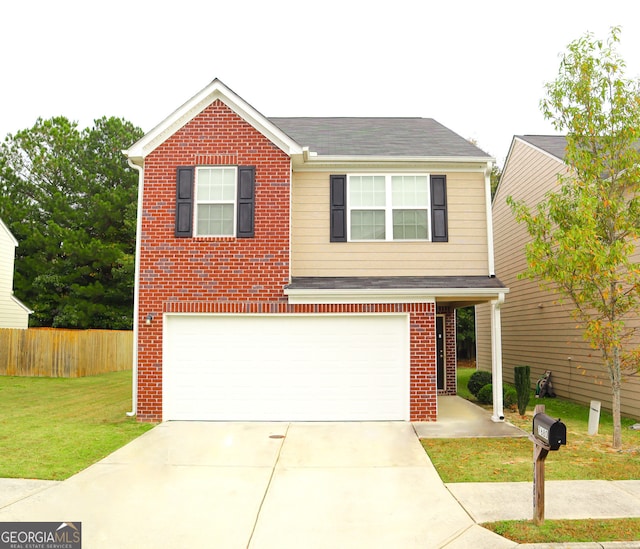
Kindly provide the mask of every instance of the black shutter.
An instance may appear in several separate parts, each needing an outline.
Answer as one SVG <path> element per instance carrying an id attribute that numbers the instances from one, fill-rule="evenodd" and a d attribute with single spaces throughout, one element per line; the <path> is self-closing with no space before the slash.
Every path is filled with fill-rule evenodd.
<path id="1" fill-rule="evenodd" d="M 237 216 L 237 238 L 243 238 L 254 237 L 255 194 L 255 167 L 246 167 L 240 166 L 238 169 L 238 193 Z"/>
<path id="2" fill-rule="evenodd" d="M 175 226 L 175 237 L 192 237 L 193 194 L 194 167 L 177 167 L 176 197 Z"/>
<path id="3" fill-rule="evenodd" d="M 447 199 L 446 182 L 446 176 L 442 175 L 435 175 L 430 177 L 431 189 L 431 198 L 432 242 L 448 242 Z"/>
<path id="4" fill-rule="evenodd" d="M 346 185 L 347 175 L 330 175 L 330 242 L 347 242 L 346 219 Z"/>

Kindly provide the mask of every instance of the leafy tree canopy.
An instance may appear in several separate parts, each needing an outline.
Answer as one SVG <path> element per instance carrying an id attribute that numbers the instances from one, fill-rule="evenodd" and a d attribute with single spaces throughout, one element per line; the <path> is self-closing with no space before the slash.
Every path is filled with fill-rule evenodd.
<path id="1" fill-rule="evenodd" d="M 46 120 L 38 119 L 33 127 L 8 135 L 0 146 L 0 216 L 18 240 L 14 289 L 16 296 L 32 309 L 31 326 L 125 329 L 132 326 L 137 186 L 137 173 L 129 167 L 121 151 L 142 136 L 142 131 L 123 119 L 102 117 L 91 128 L 81 129 L 63 116 Z"/>
<path id="2" fill-rule="evenodd" d="M 550 193 L 535 209 L 509 199 L 517 220 L 526 224 L 531 239 L 526 249 L 528 267 L 524 275 L 539 279 L 545 287 L 557 291 L 574 305 L 574 316 L 583 324 L 585 337 L 593 348 L 600 350 L 612 387 L 612 405 L 614 417 L 614 448 L 621 447 L 620 406 L 620 388 L 625 370 L 636 370 L 638 364 L 637 333 L 640 302 L 640 269 L 635 252 L 640 230 L 640 154 L 638 150 L 640 134 L 640 82 L 624 78 L 624 63 L 615 48 L 621 30 L 613 27 L 607 41 L 597 40 L 589 33 L 570 44 L 562 60 L 557 79 L 546 86 L 547 95 L 541 102 L 542 111 L 558 131 L 566 134 L 567 144 L 565 158 L 568 172 L 559 176 L 559 191 Z"/>

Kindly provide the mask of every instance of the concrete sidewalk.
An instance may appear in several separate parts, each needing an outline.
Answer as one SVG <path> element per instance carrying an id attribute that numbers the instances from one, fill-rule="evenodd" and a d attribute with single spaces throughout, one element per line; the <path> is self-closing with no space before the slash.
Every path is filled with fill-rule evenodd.
<path id="1" fill-rule="evenodd" d="M 527 437 L 528 433 L 507 422 L 496 422 L 492 421 L 490 412 L 458 396 L 439 396 L 437 400 L 438 410 L 438 420 L 434 422 L 416 422 L 412 423 L 419 438 L 472 438 L 495 437 Z"/>
<path id="2" fill-rule="evenodd" d="M 640 480 L 618 481 L 546 481 L 545 486 L 545 519 L 576 519 L 640 517 Z M 445 485 L 476 523 L 492 522 L 502 520 L 531 520 L 533 516 L 533 482 L 518 482 L 514 483 L 454 483 Z M 440 396 L 438 400 L 438 421 L 434 423 L 415 423 L 414 427 L 419 438 L 527 437 L 528 433 L 506 422 L 492 422 L 490 412 L 457 396 Z M 600 549 L 604 548 L 629 549 L 640 549 L 640 541 L 626 542 L 555 544 L 527 544 L 519 546 L 524 549 L 563 548 Z M 479 535 L 470 529 L 466 534 L 477 536 L 473 539 L 465 540 L 464 534 L 458 541 L 469 541 L 469 547 L 477 547 L 473 543 L 480 539 Z M 508 541 L 501 538 L 500 547 L 512 547 L 517 544 L 505 545 Z M 489 539 L 487 548 L 491 547 Z"/>
<path id="3" fill-rule="evenodd" d="M 545 519 L 586 519 L 640 517 L 640 480 L 616 481 L 545 481 Z M 531 520 L 533 516 L 533 482 L 509 482 L 507 483 L 458 483 L 446 484 L 447 487 L 476 523 L 491 522 L 501 520 Z"/>

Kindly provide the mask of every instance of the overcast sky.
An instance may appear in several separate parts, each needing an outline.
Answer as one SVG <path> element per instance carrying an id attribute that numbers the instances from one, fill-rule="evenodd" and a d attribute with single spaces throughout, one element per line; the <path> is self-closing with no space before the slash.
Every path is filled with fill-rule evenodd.
<path id="1" fill-rule="evenodd" d="M 38 117 L 65 116 L 85 127 L 101 116 L 121 116 L 147 131 L 217 77 L 265 116 L 416 116 L 433 118 L 466 138 L 472 138 L 502 164 L 514 134 L 555 134 L 538 110 L 544 83 L 555 79 L 566 44 L 590 31 L 605 39 L 611 26 L 622 25 L 621 52 L 627 63 L 627 76 L 640 76 L 640 3 L 635 0 L 447 0 L 433 1 L 279 0 L 186 0 L 165 2 L 140 0 L 18 0 L 3 2 L 0 8 L 0 50 L 2 57 L 2 78 L 0 88 L 0 137 L 32 126 Z"/>

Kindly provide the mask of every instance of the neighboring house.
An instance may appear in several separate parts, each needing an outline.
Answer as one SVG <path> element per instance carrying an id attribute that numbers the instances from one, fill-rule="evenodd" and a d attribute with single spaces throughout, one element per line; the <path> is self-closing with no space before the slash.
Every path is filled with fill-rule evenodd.
<path id="1" fill-rule="evenodd" d="M 33 312 L 19 301 L 13 294 L 14 260 L 15 262 L 15 249 L 19 244 L 6 225 L 0 219 L 0 328 L 19 328 L 24 329 L 28 328 L 29 315 Z"/>
<path id="2" fill-rule="evenodd" d="M 456 394 L 455 307 L 494 301 L 495 320 L 507 289 L 493 274 L 489 179 L 493 158 L 433 120 L 416 118 L 266 118 L 217 79 L 124 152 L 140 174 L 135 315 L 137 346 L 134 403 L 139 420 L 436 420 L 438 394 Z M 495 420 L 502 419 L 501 394 L 494 407 Z M 495 351 L 494 369 L 499 377 L 499 346 Z"/>
<path id="3" fill-rule="evenodd" d="M 543 200 L 546 193 L 559 189 L 558 174 L 569 172 L 564 160 L 566 141 L 563 136 L 514 136 L 493 203 L 493 213 L 496 271 L 501 280 L 510 287 L 509 298 L 502 307 L 502 353 L 505 381 L 513 382 L 513 366 L 530 364 L 533 383 L 547 370 L 551 370 L 553 387 L 558 396 L 587 404 L 593 399 L 601 401 L 604 408 L 611 409 L 611 390 L 607 372 L 602 365 L 600 353 L 592 349 L 583 338 L 583 331 L 572 317 L 570 304 L 558 305 L 558 294 L 540 289 L 537 281 L 517 278 L 526 269 L 525 246 L 530 239 L 525 226 L 517 224 L 506 200 L 508 196 L 525 201 L 531 208 Z M 477 306 L 476 311 L 477 361 L 479 369 L 491 369 L 490 312 L 487 306 Z M 625 381 L 622 388 L 622 413 L 640 419 L 640 381 L 636 376 Z M 640 261 L 640 253 L 635 260 Z"/>

